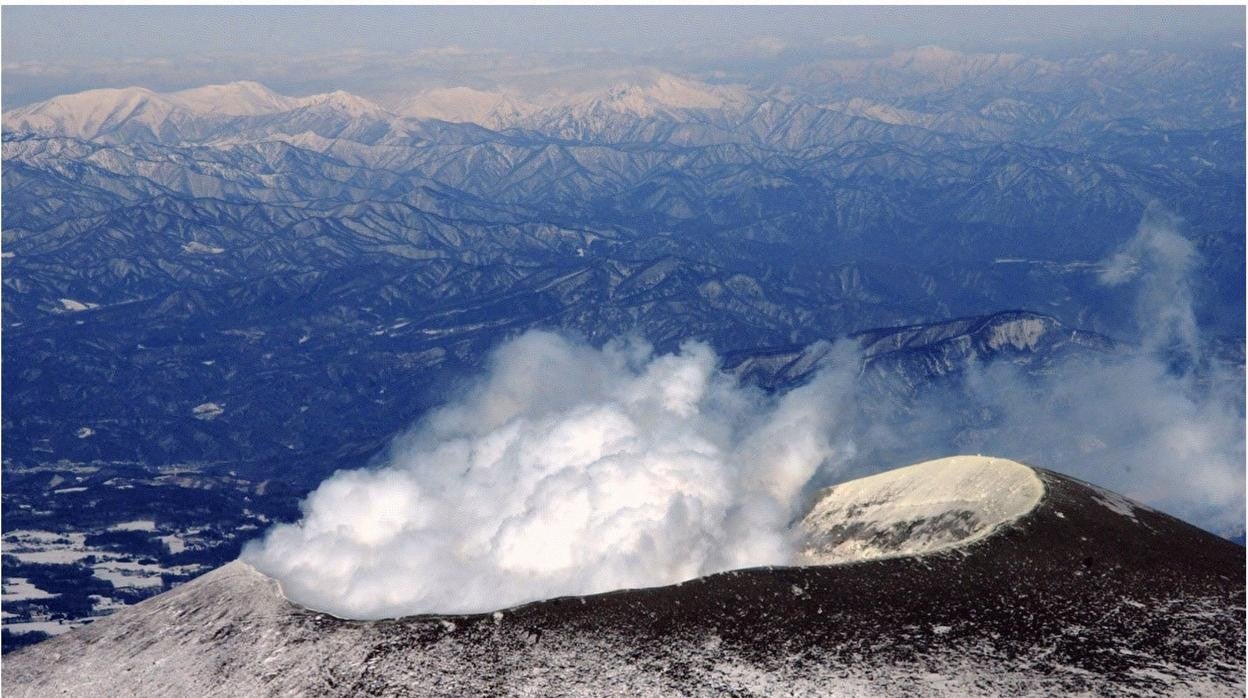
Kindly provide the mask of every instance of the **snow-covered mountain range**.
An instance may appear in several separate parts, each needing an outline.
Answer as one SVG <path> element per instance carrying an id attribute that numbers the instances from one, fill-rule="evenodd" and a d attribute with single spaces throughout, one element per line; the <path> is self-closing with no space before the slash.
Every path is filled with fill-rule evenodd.
<path id="1" fill-rule="evenodd" d="M 1163 51 L 1119 51 L 1060 58 L 1007 53 L 964 53 L 936 46 L 925 46 L 871 58 L 834 58 L 798 63 L 765 83 L 739 84 L 642 68 L 601 74 L 598 87 L 551 84 L 521 88 L 481 78 L 476 85 L 454 84 L 408 91 L 391 90 L 378 102 L 341 92 L 296 97 L 282 96 L 251 80 L 160 94 L 140 87 L 93 90 L 8 110 L 4 117 L 5 130 L 125 142 L 132 139 L 199 142 L 229 133 L 220 127 L 232 117 L 269 117 L 310 109 L 323 115 L 388 122 L 395 138 L 406 133 L 400 122 L 411 119 L 473 124 L 496 130 L 514 129 L 562 138 L 627 142 L 647 136 L 682 142 L 772 142 L 785 137 L 784 113 L 794 108 L 978 141 L 1021 140 L 1036 144 L 1074 146 L 1093 123 L 1127 129 L 1196 130 L 1233 126 L 1242 120 L 1243 96 L 1234 88 L 1244 69 L 1220 54 L 1184 55 Z M 635 127 L 637 119 L 668 123 L 667 133 Z"/>
<path id="2" fill-rule="evenodd" d="M 490 128 L 555 128 L 558 122 L 588 123 L 626 117 L 679 119 L 693 112 L 741 111 L 761 99 L 738 86 L 716 86 L 661 73 L 646 84 L 618 84 L 602 90 L 538 95 L 530 99 L 500 91 L 483 91 L 464 86 L 426 90 L 397 101 L 391 111 L 363 98 L 340 91 L 303 97 L 282 96 L 251 80 L 162 93 L 139 87 L 93 90 L 60 97 L 4 112 L 4 130 L 120 143 L 144 140 L 173 143 L 210 141 L 225 136 L 233 125 L 271 122 L 277 116 L 296 121 L 314 114 L 330 120 L 367 120 L 387 123 L 390 137 L 406 136 L 402 123 L 408 119 L 478 124 Z"/>

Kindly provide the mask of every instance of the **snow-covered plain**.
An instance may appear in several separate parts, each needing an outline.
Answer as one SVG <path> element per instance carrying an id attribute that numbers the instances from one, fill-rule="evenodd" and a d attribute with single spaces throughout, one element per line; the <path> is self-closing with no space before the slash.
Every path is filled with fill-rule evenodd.
<path id="1" fill-rule="evenodd" d="M 108 530 L 113 531 L 139 531 L 152 532 L 156 530 L 156 524 L 153 520 L 147 519 L 145 520 L 136 520 L 121 522 L 110 526 Z"/>
<path id="2" fill-rule="evenodd" d="M 3 594 L 0 600 L 6 603 L 27 600 L 50 598 L 57 596 L 57 594 L 47 592 L 37 587 L 26 578 L 6 576 L 3 581 Z"/>
<path id="3" fill-rule="evenodd" d="M 126 561 L 112 560 L 92 565 L 94 576 L 108 581 L 118 588 L 131 587 L 135 588 L 154 587 L 159 587 L 163 584 L 161 574 L 167 572 L 180 572 L 184 570 L 176 568 L 168 570 L 157 565 Z"/>

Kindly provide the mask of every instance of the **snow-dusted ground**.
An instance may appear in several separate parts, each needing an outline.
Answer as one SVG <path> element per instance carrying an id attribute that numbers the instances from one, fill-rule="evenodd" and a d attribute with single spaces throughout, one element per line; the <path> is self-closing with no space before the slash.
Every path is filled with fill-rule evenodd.
<path id="1" fill-rule="evenodd" d="M 292 607 L 282 596 L 275 582 L 242 563 L 232 563 L 195 581 L 73 634 L 69 644 L 48 643 L 6 659 L 5 684 L 13 696 L 142 696 L 379 695 L 670 695 L 674 694 L 924 696 L 1049 696 L 1077 691 L 1083 694 L 1243 695 L 1243 683 L 1220 681 L 1141 651 L 1138 666 L 1128 671 L 1134 685 L 1121 687 L 1077 665 L 1009 657 L 1008 642 L 978 640 L 966 646 L 939 647 L 907 661 L 865 662 L 857 646 L 848 654 L 832 648 L 796 648 L 788 659 L 761 657 L 738 637 L 711 629 L 677 630 L 652 641 L 628 633 L 539 626 L 512 610 L 467 623 L 433 618 L 375 622 L 339 621 Z M 965 630 L 951 624 L 891 628 L 891 642 L 920 647 Z M 1195 600 L 1170 610 L 1194 615 L 1227 613 L 1215 604 Z M 777 618 L 775 628 L 783 636 L 784 618 Z M 1111 651 L 1133 654 L 1126 646 Z"/>
<path id="2" fill-rule="evenodd" d="M 805 542 L 797 560 L 801 564 L 836 564 L 890 557 L 919 555 L 973 543 L 993 533 L 999 527 L 1028 513 L 1041 502 L 1045 487 L 1032 468 L 1006 459 L 975 456 L 957 456 L 922 463 L 849 482 L 825 489 L 800 524 Z"/>

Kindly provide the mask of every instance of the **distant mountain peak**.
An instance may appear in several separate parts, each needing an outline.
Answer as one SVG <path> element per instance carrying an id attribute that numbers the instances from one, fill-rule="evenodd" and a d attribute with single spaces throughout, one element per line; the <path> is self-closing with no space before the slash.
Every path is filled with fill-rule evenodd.
<path id="1" fill-rule="evenodd" d="M 195 113 L 248 116 L 284 112 L 296 107 L 299 100 L 280 95 L 258 82 L 244 80 L 221 84 L 210 85 L 174 92 L 168 96 L 181 106 Z"/>
<path id="2" fill-rule="evenodd" d="M 644 117 L 652 116 L 659 112 L 669 110 L 722 109 L 729 106 L 743 104 L 746 100 L 746 91 L 737 87 L 717 86 L 665 73 L 658 73 L 650 81 L 618 83 L 600 94 L 590 96 L 581 106 L 599 106 L 623 113 Z"/>
<path id="3" fill-rule="evenodd" d="M 518 117 L 534 112 L 538 107 L 522 99 L 502 91 L 487 91 L 465 86 L 428 89 L 402 100 L 395 107 L 395 113 L 405 117 L 419 119 L 434 119 L 456 123 L 473 123 L 491 128 L 496 128 L 508 125 Z"/>
<path id="4" fill-rule="evenodd" d="M 314 95 L 297 100 L 298 105 L 302 107 L 326 107 L 355 118 L 387 116 L 391 113 L 369 100 L 342 90 L 335 90 L 331 92 Z"/>
<path id="5" fill-rule="evenodd" d="M 165 96 L 143 87 L 120 88 L 102 88 L 61 96 L 6 112 L 3 116 L 4 130 L 25 130 L 87 139 L 132 120 L 150 127 L 157 125 L 179 107 Z"/>

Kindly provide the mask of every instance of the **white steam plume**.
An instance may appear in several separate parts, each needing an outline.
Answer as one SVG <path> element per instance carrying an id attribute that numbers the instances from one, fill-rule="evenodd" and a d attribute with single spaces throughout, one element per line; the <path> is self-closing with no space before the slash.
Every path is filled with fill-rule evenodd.
<path id="1" fill-rule="evenodd" d="M 1217 361 L 1201 338 L 1196 318 L 1193 279 L 1201 261 L 1194 243 L 1179 232 L 1183 221 L 1154 202 L 1147 208 L 1135 235 L 1108 261 L 1100 280 L 1109 286 L 1131 282 L 1137 285 L 1136 320 L 1139 346 L 1106 361 L 1068 361 L 1044 384 L 1041 401 L 1021 401 L 1008 407 L 1006 425 L 1019 439 L 1027 437 L 1045 444 L 1052 463 L 1078 463 L 1075 474 L 1225 535 L 1243 535 L 1245 516 L 1244 368 Z"/>
<path id="2" fill-rule="evenodd" d="M 841 348 L 812 382 L 774 399 L 718 371 L 716 355 L 704 344 L 686 343 L 678 354 L 658 356 L 642 341 L 613 342 L 600 350 L 556 334 L 531 331 L 501 346 L 491 357 L 485 378 L 466 396 L 431 414 L 410 434 L 396 441 L 383 468 L 336 472 L 305 500 L 302 522 L 278 526 L 244 551 L 244 559 L 279 580 L 291 600 L 344 617 L 378 618 L 425 612 L 477 612 L 542 598 L 672 583 L 727 569 L 790 562 L 794 548 L 785 529 L 803 487 L 821 466 L 835 469 L 852 452 L 852 445 L 831 440 L 856 371 L 856 358 Z"/>
<path id="3" fill-rule="evenodd" d="M 996 415 L 991 428 L 962 433 L 947 448 L 995 453 L 1074 475 L 1224 535 L 1243 535 L 1245 518 L 1245 416 L 1243 367 L 1216 359 L 1201 339 L 1196 320 L 1192 280 L 1200 261 L 1194 244 L 1180 233 L 1181 220 L 1155 204 L 1148 207 L 1135 235 L 1108 261 L 1100 280 L 1107 285 L 1134 284 L 1136 293 L 1137 346 L 1121 346 L 1108 356 L 1075 355 L 1058 363 L 1036 380 L 1006 361 L 971 369 L 959 395 L 942 394 L 925 400 L 918 410 L 926 415 L 945 415 L 955 403 Z M 940 439 L 912 431 L 910 435 L 921 443 L 941 443 Z"/>
<path id="4" fill-rule="evenodd" d="M 1183 352 L 1191 357 L 1200 353 L 1199 335 L 1194 308 L 1192 277 L 1198 266 L 1199 258 L 1195 245 L 1180 233 L 1181 220 L 1154 202 L 1148 206 L 1134 236 L 1104 264 L 1099 280 L 1103 285 L 1115 286 L 1134 281 L 1139 283 L 1136 310 L 1136 319 L 1142 342 L 1150 350 Z"/>

